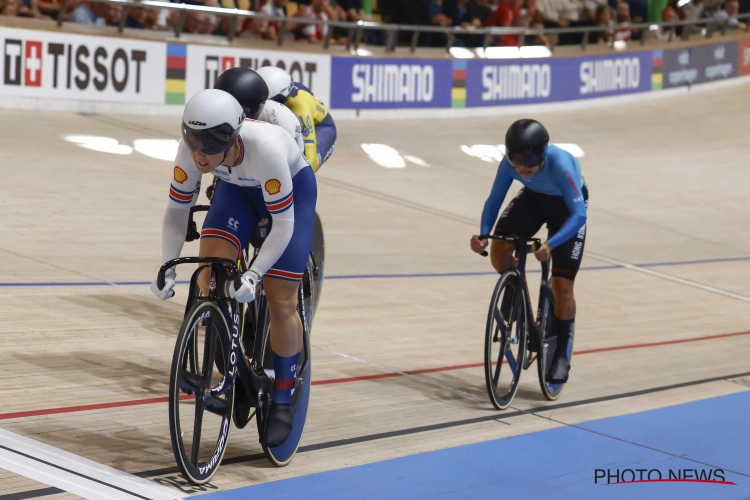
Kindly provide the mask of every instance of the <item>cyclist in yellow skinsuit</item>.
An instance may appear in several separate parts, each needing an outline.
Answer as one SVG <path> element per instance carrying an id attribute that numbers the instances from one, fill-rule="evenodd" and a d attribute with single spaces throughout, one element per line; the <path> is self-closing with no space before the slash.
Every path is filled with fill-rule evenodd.
<path id="1" fill-rule="evenodd" d="M 285 71 L 276 67 L 268 66 L 257 69 L 257 73 L 265 80 L 269 90 L 269 99 L 285 105 L 295 114 L 300 122 L 304 142 L 306 158 L 316 172 L 325 161 L 330 157 L 333 152 L 337 135 L 335 124 L 325 105 L 317 99 L 309 89 L 300 83 L 293 82 L 291 75 Z"/>

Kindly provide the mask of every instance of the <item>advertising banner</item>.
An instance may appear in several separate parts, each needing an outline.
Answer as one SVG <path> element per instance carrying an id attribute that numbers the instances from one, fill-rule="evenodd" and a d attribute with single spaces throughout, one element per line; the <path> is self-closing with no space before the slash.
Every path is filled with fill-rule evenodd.
<path id="1" fill-rule="evenodd" d="M 737 41 L 697 46 L 679 49 L 663 50 L 663 89 L 714 81 L 738 76 L 739 50 Z"/>
<path id="2" fill-rule="evenodd" d="M 509 105 L 564 101 L 648 91 L 651 87 L 652 57 L 650 52 L 637 52 L 616 55 L 562 58 L 498 60 L 468 60 L 466 107 Z"/>
<path id="3" fill-rule="evenodd" d="M 739 50 L 738 73 L 740 75 L 746 75 L 750 74 L 750 38 L 744 38 L 739 41 Z"/>
<path id="4" fill-rule="evenodd" d="M 0 43 L 3 51 L 0 95 L 40 98 L 85 100 L 131 103 L 165 103 L 165 74 L 166 44 L 159 42 L 150 42 L 111 37 L 100 37 L 53 32 L 0 27 Z"/>
<path id="5" fill-rule="evenodd" d="M 332 84 L 331 107 L 341 109 L 450 108 L 452 103 L 453 77 L 453 61 L 421 59 L 389 59 L 345 57 L 332 57 Z"/>
<path id="6" fill-rule="evenodd" d="M 331 85 L 331 57 L 327 55 L 224 47 L 195 45 L 181 46 L 170 44 L 170 49 L 176 51 L 181 47 L 186 51 L 187 61 L 185 90 L 187 99 L 199 91 L 208 88 L 213 88 L 216 78 L 225 70 L 239 66 L 255 69 L 265 66 L 278 66 L 289 72 L 295 81 L 307 86 L 324 104 L 330 103 Z"/>

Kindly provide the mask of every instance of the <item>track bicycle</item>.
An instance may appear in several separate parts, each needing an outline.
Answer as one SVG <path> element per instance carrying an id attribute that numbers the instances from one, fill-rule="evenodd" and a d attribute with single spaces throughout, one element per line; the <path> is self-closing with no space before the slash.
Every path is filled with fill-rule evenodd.
<path id="1" fill-rule="evenodd" d="M 243 429 L 252 418 L 256 417 L 260 444 L 268 460 L 278 467 L 290 463 L 298 448 L 304 427 L 308 406 L 311 381 L 310 332 L 313 314 L 317 306 L 323 278 L 324 245 L 322 227 L 316 214 L 316 224 L 312 248 L 298 293 L 298 311 L 303 325 L 303 342 L 292 394 L 293 425 L 291 435 L 278 446 L 266 445 L 266 429 L 274 388 L 272 355 L 269 342 L 270 318 L 262 279 L 257 285 L 255 301 L 243 305 L 228 296 L 227 287 L 233 281 L 238 287 L 240 276 L 248 269 L 246 252 L 235 260 L 204 257 L 184 257 L 171 260 L 161 267 L 157 278 L 159 287 L 163 288 L 167 269 L 184 264 L 196 264 L 209 267 L 211 272 L 208 296 L 202 296 L 196 281 L 203 267 L 199 267 L 192 274 L 184 319 L 177 338 L 171 369 L 169 392 L 169 421 L 173 452 L 178 466 L 184 476 L 193 484 L 203 484 L 209 481 L 217 471 L 226 450 L 231 419 L 237 428 Z M 270 220 L 261 221 L 249 249 L 255 256 L 270 228 Z M 193 213 L 208 210 L 209 206 L 198 206 L 191 209 L 188 238 L 196 234 Z"/>
<path id="2" fill-rule="evenodd" d="M 482 235 L 478 238 L 504 241 L 513 245 L 514 265 L 500 275 L 492 295 L 487 318 L 484 355 L 485 378 L 488 395 L 494 407 L 502 411 L 510 405 L 517 391 L 522 369 L 526 371 L 536 359 L 538 377 L 541 390 L 545 398 L 552 401 L 558 398 L 565 384 L 553 384 L 546 381 L 546 373 L 549 369 L 556 349 L 557 341 L 553 327 L 554 298 L 549 277 L 550 261 L 541 262 L 542 272 L 537 312 L 534 318 L 525 269 L 528 253 L 532 250 L 530 243 L 537 250 L 541 245 L 541 240 L 491 235 Z M 568 347 L 572 352 L 572 341 Z M 487 252 L 481 254 L 486 257 Z"/>

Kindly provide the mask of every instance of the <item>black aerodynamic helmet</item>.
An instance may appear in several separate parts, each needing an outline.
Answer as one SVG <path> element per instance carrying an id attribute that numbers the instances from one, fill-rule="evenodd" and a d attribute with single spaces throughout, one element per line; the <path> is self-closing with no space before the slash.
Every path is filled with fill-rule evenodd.
<path id="1" fill-rule="evenodd" d="M 269 90 L 263 78 L 252 69 L 243 67 L 238 67 L 227 70 L 217 78 L 214 88 L 222 90 L 232 95 L 240 104 L 243 108 L 247 117 L 254 120 L 258 119 L 269 96 Z"/>
<path id="2" fill-rule="evenodd" d="M 549 142 L 549 134 L 543 125 L 537 121 L 530 119 L 522 119 L 513 123 L 509 128 L 505 138 L 506 154 L 510 160 L 517 155 L 521 155 L 523 165 L 529 168 L 537 166 L 544 160 Z"/>

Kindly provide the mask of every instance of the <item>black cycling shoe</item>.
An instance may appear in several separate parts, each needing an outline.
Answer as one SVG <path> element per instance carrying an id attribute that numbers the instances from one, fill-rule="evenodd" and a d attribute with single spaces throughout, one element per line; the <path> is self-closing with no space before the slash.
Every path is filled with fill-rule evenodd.
<path id="1" fill-rule="evenodd" d="M 265 444 L 270 447 L 274 447 L 279 445 L 286 441 L 291 433 L 293 420 L 293 415 L 291 409 L 291 404 L 274 403 L 271 406 L 268 418 Z"/>
<path id="2" fill-rule="evenodd" d="M 567 382 L 571 365 L 570 361 L 567 356 L 567 353 L 563 353 L 559 355 L 555 353 L 552 363 L 546 374 L 546 382 L 553 384 L 562 384 Z"/>

